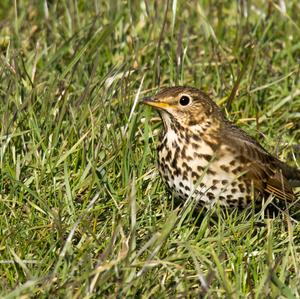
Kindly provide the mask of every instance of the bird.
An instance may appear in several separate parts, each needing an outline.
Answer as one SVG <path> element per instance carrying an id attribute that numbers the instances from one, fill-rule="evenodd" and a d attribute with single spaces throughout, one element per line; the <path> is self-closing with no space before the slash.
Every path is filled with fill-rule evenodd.
<path id="1" fill-rule="evenodd" d="M 296 196 L 293 190 L 294 187 L 300 186 L 300 170 L 292 167 L 283 162 L 268 152 L 262 145 L 232 122 L 227 119 L 219 106 L 204 92 L 196 88 L 187 86 L 177 86 L 164 88 L 154 96 L 144 98 L 142 102 L 158 110 L 163 126 L 159 139 L 159 143 L 157 147 L 158 169 L 163 181 L 176 198 L 185 201 L 191 198 L 196 200 L 200 207 L 211 208 L 217 204 L 222 207 L 243 209 L 249 206 L 262 207 L 263 200 L 267 199 L 271 195 L 285 206 L 296 201 Z"/>

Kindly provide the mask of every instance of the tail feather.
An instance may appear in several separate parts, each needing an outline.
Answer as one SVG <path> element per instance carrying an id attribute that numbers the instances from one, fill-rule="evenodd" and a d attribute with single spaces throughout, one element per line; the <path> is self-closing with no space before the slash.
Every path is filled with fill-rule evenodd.
<path id="1" fill-rule="evenodd" d="M 276 164 L 282 171 L 283 176 L 287 179 L 291 187 L 300 187 L 300 170 L 297 169 L 289 166 L 286 164 L 278 160 Z"/>

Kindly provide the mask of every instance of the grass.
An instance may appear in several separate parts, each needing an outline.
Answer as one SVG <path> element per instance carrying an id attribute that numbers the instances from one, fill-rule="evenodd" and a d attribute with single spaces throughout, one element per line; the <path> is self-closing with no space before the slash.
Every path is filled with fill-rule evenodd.
<path id="1" fill-rule="evenodd" d="M 300 225 L 283 214 L 272 220 L 265 218 L 263 213 L 253 214 L 251 208 L 241 213 L 228 213 L 217 210 L 217 218 L 206 212 L 194 213 L 191 205 L 185 210 L 176 208 L 170 195 L 166 192 L 155 167 L 157 132 L 160 125 L 154 112 L 135 103 L 137 98 L 156 92 L 158 87 L 180 84 L 196 86 L 206 91 L 223 107 L 228 117 L 254 136 L 271 152 L 299 168 L 300 113 L 300 93 L 299 68 L 300 48 L 299 5 L 298 1 L 164 1 L 153 2 L 149 1 L 15 1 L 3 0 L 0 5 L 1 24 L 0 31 L 0 130 L 0 201 L 0 293 L 2 298 L 55 297 L 78 298 L 117 297 L 165 298 L 169 297 L 244 298 L 300 298 Z"/>

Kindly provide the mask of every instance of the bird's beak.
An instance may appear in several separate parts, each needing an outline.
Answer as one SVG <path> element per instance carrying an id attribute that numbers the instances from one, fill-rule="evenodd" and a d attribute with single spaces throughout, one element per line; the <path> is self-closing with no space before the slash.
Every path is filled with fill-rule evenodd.
<path id="1" fill-rule="evenodd" d="M 167 104 L 169 103 L 162 102 L 155 100 L 154 99 L 150 97 L 145 97 L 147 98 L 142 99 L 141 103 L 146 104 L 152 106 L 152 107 L 160 109 L 173 108 L 173 105 Z"/>

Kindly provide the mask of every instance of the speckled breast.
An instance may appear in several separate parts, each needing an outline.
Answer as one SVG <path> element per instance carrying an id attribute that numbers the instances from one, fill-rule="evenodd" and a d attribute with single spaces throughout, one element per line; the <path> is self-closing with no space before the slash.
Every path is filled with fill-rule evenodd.
<path id="1" fill-rule="evenodd" d="M 191 197 L 195 198 L 201 204 L 207 206 L 213 205 L 217 202 L 222 205 L 233 207 L 244 207 L 251 202 L 251 193 L 249 188 L 243 180 L 241 173 L 242 169 L 236 156 L 225 145 L 221 145 L 217 148 L 211 145 L 212 143 L 204 141 L 201 136 L 201 132 L 191 132 L 179 133 L 173 129 L 169 129 L 163 137 L 158 148 L 158 163 L 160 173 L 164 181 L 170 190 L 175 196 L 185 200 Z"/>

